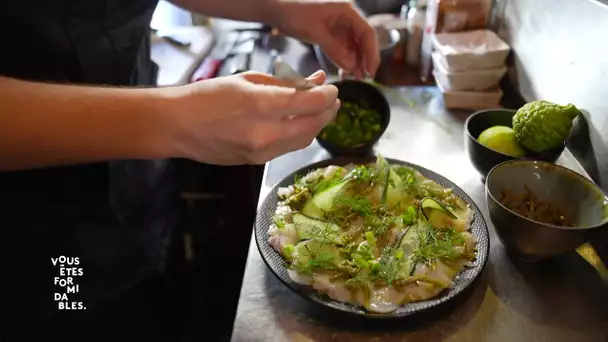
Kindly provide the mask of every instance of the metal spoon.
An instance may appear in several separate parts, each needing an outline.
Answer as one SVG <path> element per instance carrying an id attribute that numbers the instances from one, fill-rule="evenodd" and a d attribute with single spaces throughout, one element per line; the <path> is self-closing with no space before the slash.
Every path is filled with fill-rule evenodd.
<path id="1" fill-rule="evenodd" d="M 298 90 L 307 90 L 312 88 L 316 86 L 315 84 L 309 81 L 304 77 L 297 73 L 290 65 L 283 61 L 276 50 L 271 51 L 272 65 L 272 73 L 279 79 L 283 81 L 289 85 L 289 86 Z"/>
<path id="2" fill-rule="evenodd" d="M 576 249 L 576 252 L 592 266 L 597 272 L 604 282 L 608 284 L 608 269 L 591 244 L 587 242 Z"/>

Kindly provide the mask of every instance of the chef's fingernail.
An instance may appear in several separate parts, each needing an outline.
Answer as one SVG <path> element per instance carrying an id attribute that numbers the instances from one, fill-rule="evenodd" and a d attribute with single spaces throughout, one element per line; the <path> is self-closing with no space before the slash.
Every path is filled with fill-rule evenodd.
<path id="1" fill-rule="evenodd" d="M 315 72 L 308 77 L 310 78 L 314 78 L 321 75 L 323 72 L 323 70 L 319 70 Z"/>

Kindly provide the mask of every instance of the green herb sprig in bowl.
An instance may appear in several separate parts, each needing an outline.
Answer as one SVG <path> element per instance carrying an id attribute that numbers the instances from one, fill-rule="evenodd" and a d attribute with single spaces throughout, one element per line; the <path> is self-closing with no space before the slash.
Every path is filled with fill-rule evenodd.
<path id="1" fill-rule="evenodd" d="M 386 98 L 382 92 L 373 85 L 361 81 L 351 80 L 344 80 L 332 83 L 339 89 L 338 97 L 341 101 L 341 105 L 334 119 L 317 135 L 317 142 L 333 156 L 348 156 L 367 155 L 372 150 L 373 146 L 380 138 L 388 126 L 390 119 L 390 107 Z"/>
<path id="2" fill-rule="evenodd" d="M 367 102 L 362 101 L 358 103 L 344 102 L 342 103 L 335 119 L 323 129 L 319 136 L 321 138 L 342 147 L 353 147 L 367 143 L 374 139 L 381 130 L 381 117 L 377 110 L 371 108 Z"/>

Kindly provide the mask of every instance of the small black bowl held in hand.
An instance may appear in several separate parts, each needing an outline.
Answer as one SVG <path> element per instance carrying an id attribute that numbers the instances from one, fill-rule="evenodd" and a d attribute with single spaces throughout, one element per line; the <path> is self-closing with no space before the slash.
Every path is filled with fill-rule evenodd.
<path id="1" fill-rule="evenodd" d="M 488 109 L 476 112 L 467 118 L 464 129 L 464 141 L 466 150 L 470 160 L 485 182 L 486 177 L 490 170 L 497 165 L 508 161 L 520 159 L 537 160 L 549 162 L 553 163 L 559 159 L 565 147 L 565 143 L 561 146 L 555 149 L 541 153 L 535 153 L 531 151 L 526 151 L 528 155 L 519 158 L 507 155 L 492 149 L 479 143 L 477 139 L 484 130 L 494 126 L 503 126 L 512 127 L 512 120 L 517 111 L 508 109 Z"/>
<path id="2" fill-rule="evenodd" d="M 372 138 L 362 143 L 354 145 L 344 146 L 333 141 L 321 138 L 321 135 L 316 137 L 317 142 L 334 157 L 345 156 L 365 156 L 373 154 L 373 147 L 383 134 L 388 126 L 390 119 L 390 107 L 386 98 L 382 92 L 374 86 L 366 82 L 353 80 L 343 80 L 331 83 L 337 87 L 339 91 L 338 96 L 342 104 L 347 103 L 358 104 L 365 103 L 371 109 L 377 112 L 380 117 L 380 129 L 374 134 Z"/>

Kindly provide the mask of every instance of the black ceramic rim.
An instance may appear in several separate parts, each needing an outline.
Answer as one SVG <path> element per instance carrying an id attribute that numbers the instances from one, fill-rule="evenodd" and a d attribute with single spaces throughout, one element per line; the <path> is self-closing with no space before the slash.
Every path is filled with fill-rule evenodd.
<path id="1" fill-rule="evenodd" d="M 522 219 L 539 225 L 561 230 L 591 230 L 602 227 L 608 222 L 608 218 L 605 218 L 604 221 L 594 225 L 588 226 L 566 227 L 554 225 L 534 220 L 524 216 L 508 208 L 499 201 L 494 195 L 490 189 L 489 186 L 492 177 L 496 170 L 513 165 L 519 164 L 528 165 L 544 165 L 555 169 L 560 172 L 580 181 L 582 183 L 591 188 L 602 198 L 603 198 L 605 203 L 608 203 L 608 196 L 596 183 L 577 172 L 564 166 L 544 161 L 534 160 L 509 160 L 501 163 L 493 167 L 488 173 L 486 178 L 485 189 L 486 194 L 498 205 L 508 212 Z"/>
<path id="2" fill-rule="evenodd" d="M 468 117 L 465 121 L 464 126 L 464 131 L 467 137 L 475 144 L 482 148 L 486 149 L 503 156 L 503 157 L 510 158 L 513 160 L 539 160 L 548 161 L 541 158 L 534 157 L 539 154 L 529 151 L 530 155 L 523 157 L 515 157 L 507 155 L 499 151 L 490 148 L 481 144 L 477 139 L 479 137 L 474 137 L 471 133 L 469 128 L 469 124 L 476 116 L 484 114 L 488 112 L 494 112 L 499 111 L 503 112 L 516 113 L 517 111 L 512 109 L 500 108 L 496 108 L 492 109 L 487 109 L 475 112 Z M 563 146 L 547 151 L 555 153 L 559 151 L 559 154 L 556 155 L 555 160 L 557 160 L 562 153 L 566 146 L 566 142 L 568 139 L 565 140 Z"/>
<path id="3" fill-rule="evenodd" d="M 505 112 L 516 113 L 517 111 L 512 109 L 500 108 L 490 108 L 492 109 L 488 109 L 477 111 L 468 116 L 464 123 L 465 127 L 465 131 L 468 136 L 475 140 L 477 139 L 477 137 L 473 137 L 469 129 L 469 122 L 477 116 L 489 112 L 493 112 L 500 111 Z"/>
<path id="4" fill-rule="evenodd" d="M 508 158 L 520 159 L 522 158 L 516 158 L 505 154 L 496 150 L 490 148 L 479 143 L 477 139 L 479 137 L 474 137 L 471 133 L 469 128 L 469 124 L 471 120 L 473 120 L 476 116 L 481 115 L 488 112 L 494 112 L 499 111 L 512 113 L 516 113 L 516 110 L 500 108 L 496 108 L 494 109 L 489 109 L 478 111 L 472 114 L 466 119 L 464 124 L 465 128 L 464 130 L 467 136 L 472 140 L 474 144 L 484 148 Z"/>
<path id="5" fill-rule="evenodd" d="M 395 311 L 387 314 L 371 313 L 360 307 L 336 301 L 324 295 L 320 294 L 310 286 L 303 286 L 292 281 L 287 272 L 287 262 L 268 243 L 268 230 L 271 224 L 278 200 L 277 192 L 278 188 L 293 184 L 295 175 L 302 175 L 315 169 L 333 165 L 343 166 L 351 163 L 362 164 L 375 162 L 376 157 L 341 157 L 322 161 L 299 169 L 286 177 L 272 188 L 258 209 L 254 229 L 256 243 L 263 260 L 272 273 L 285 285 L 294 292 L 316 304 L 347 313 L 372 318 L 391 318 L 404 317 L 437 307 L 453 299 L 474 283 L 485 267 L 488 258 L 490 243 L 487 225 L 479 208 L 465 192 L 452 182 L 439 174 L 417 165 L 402 161 L 386 158 L 390 164 L 408 166 L 414 168 L 424 176 L 445 187 L 452 188 L 454 193 L 462 199 L 470 206 L 474 216 L 471 223 L 470 232 L 478 239 L 477 250 L 477 256 L 473 267 L 465 269 L 456 277 L 454 287 L 445 290 L 432 299 L 419 302 L 406 304 Z"/>
<path id="6" fill-rule="evenodd" d="M 329 83 L 337 87 L 341 84 L 347 84 L 349 83 L 366 88 L 370 91 L 375 91 L 383 98 L 383 102 L 387 109 L 386 114 L 386 119 L 383 119 L 381 130 L 369 141 L 355 146 L 343 147 L 331 142 L 331 141 L 323 139 L 318 136 L 315 138 L 325 149 L 335 151 L 356 151 L 371 148 L 378 142 L 380 138 L 386 131 L 390 123 L 391 115 L 390 105 L 384 93 L 374 85 L 366 82 L 350 79 L 343 79 Z"/>

